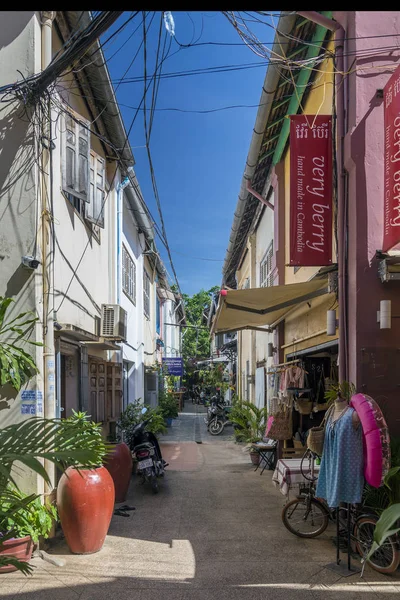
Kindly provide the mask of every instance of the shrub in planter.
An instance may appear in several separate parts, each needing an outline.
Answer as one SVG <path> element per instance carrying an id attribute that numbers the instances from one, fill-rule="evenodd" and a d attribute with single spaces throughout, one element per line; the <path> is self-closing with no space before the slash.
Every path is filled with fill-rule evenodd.
<path id="1" fill-rule="evenodd" d="M 137 424 L 151 417 L 151 420 L 146 428 L 147 431 L 151 431 L 155 435 L 166 432 L 164 418 L 159 408 L 155 409 L 147 407 L 147 410 L 145 414 L 142 413 L 143 404 L 139 398 L 128 405 L 126 409 L 122 413 L 118 423 L 118 428 L 120 432 L 120 436 L 127 445 L 131 448 L 133 430 Z"/>
<path id="2" fill-rule="evenodd" d="M 0 534 L 2 542 L 0 551 L 0 555 L 10 557 L 28 562 L 31 558 L 34 544 L 38 544 L 40 537 L 47 538 L 51 530 L 53 523 L 57 518 L 57 511 L 54 505 L 48 504 L 42 504 L 40 498 L 34 495 L 28 496 L 15 489 L 9 488 L 2 497 L 0 507 Z M 18 570 L 13 559 L 10 564 L 0 567 L 0 573 Z"/>
<path id="3" fill-rule="evenodd" d="M 173 393 L 169 392 L 162 391 L 158 397 L 158 401 L 159 409 L 163 417 L 167 424 L 171 424 L 172 420 L 173 419 L 178 417 L 178 405 Z"/>

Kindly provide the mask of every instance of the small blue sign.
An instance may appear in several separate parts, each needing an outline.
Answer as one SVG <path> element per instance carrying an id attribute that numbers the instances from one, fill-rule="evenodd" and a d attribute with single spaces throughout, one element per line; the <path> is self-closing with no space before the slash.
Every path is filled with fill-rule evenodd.
<path id="1" fill-rule="evenodd" d="M 167 368 L 168 372 L 169 375 L 178 376 L 183 376 L 183 361 L 182 357 L 174 357 L 166 358 L 162 358 L 163 365 Z"/>

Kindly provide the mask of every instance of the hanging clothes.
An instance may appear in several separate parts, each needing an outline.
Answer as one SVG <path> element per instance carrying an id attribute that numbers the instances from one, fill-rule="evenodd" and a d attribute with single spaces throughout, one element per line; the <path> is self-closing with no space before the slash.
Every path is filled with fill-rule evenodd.
<path id="1" fill-rule="evenodd" d="M 304 388 L 305 375 L 305 371 L 302 367 L 297 365 L 294 365 L 289 367 L 285 370 L 284 383 L 283 382 L 284 389 L 280 391 L 285 391 L 289 388 L 292 387 L 300 388 Z"/>
<path id="2" fill-rule="evenodd" d="M 341 502 L 355 504 L 361 502 L 364 483 L 363 467 L 364 463 L 363 454 L 363 441 L 361 424 L 356 429 L 353 424 L 354 408 L 348 407 L 342 415 L 333 422 L 332 415 L 328 418 L 325 430 L 324 446 L 316 491 L 316 496 L 325 499 L 329 507 L 338 507 Z"/>

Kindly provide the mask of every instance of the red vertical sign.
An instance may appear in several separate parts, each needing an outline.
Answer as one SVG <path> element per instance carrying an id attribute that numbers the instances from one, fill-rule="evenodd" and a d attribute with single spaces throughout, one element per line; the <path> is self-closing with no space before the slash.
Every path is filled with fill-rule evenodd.
<path id="1" fill-rule="evenodd" d="M 323 266 L 330 265 L 332 261 L 332 118 L 328 115 L 292 115 L 290 126 L 290 266 Z"/>
<path id="2" fill-rule="evenodd" d="M 400 66 L 393 74 L 387 83 L 384 89 L 384 130 L 385 134 L 384 185 L 384 226 L 383 251 L 387 251 L 400 242 Z"/>

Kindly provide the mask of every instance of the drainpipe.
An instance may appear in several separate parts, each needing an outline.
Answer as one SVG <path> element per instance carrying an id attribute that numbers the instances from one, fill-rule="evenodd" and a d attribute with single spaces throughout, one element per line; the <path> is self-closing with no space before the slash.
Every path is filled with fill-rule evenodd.
<path id="1" fill-rule="evenodd" d="M 54 281 L 53 276 L 54 258 L 52 212 L 51 200 L 52 196 L 51 161 L 51 114 L 50 120 L 44 123 L 42 134 L 43 140 L 47 140 L 47 144 L 43 145 L 40 187 L 41 194 L 42 236 L 41 242 L 43 289 L 43 341 L 44 349 L 43 356 L 44 414 L 46 418 L 52 419 L 56 417 L 55 394 L 55 352 L 54 329 Z M 43 72 L 52 61 L 52 24 L 57 11 L 41 11 L 41 67 Z M 50 479 L 50 485 L 46 484 L 45 488 L 48 493 L 55 487 L 55 469 L 51 462 L 44 460 L 44 467 Z"/>
<path id="2" fill-rule="evenodd" d="M 344 118 L 345 108 L 345 92 L 343 83 L 344 61 L 343 51 L 345 31 L 341 24 L 314 11 L 298 11 L 298 14 L 326 28 L 335 33 L 335 45 L 336 67 L 335 77 L 336 97 L 337 129 L 337 162 L 338 176 L 337 180 L 338 242 L 338 276 L 339 298 L 339 381 L 347 381 L 349 376 L 348 361 L 348 335 L 347 312 L 347 278 L 345 245 L 347 225 L 345 199 L 345 177 L 343 151 L 343 147 L 345 132 L 345 122 Z"/>
<path id="3" fill-rule="evenodd" d="M 271 209 L 274 210 L 274 205 L 271 204 L 268 200 L 264 198 L 256 191 L 252 189 L 250 180 L 247 180 L 246 189 L 249 193 L 250 193 L 261 202 Z"/>

